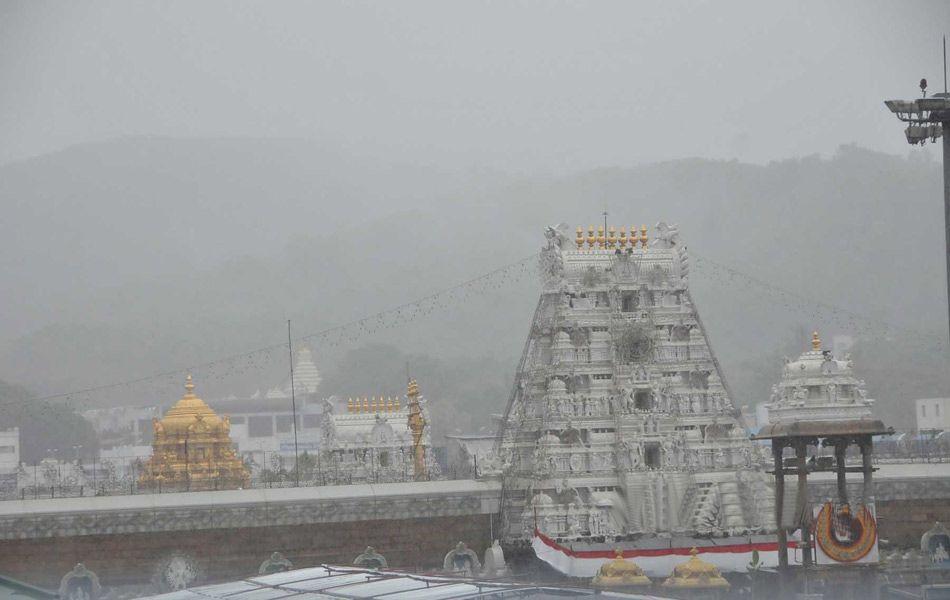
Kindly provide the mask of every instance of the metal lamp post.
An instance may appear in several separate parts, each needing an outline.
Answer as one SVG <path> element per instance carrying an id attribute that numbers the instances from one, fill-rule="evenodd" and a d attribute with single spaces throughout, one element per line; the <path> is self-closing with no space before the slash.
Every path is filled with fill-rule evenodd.
<path id="1" fill-rule="evenodd" d="M 915 100 L 887 100 L 884 105 L 902 121 L 907 124 L 905 132 L 908 143 L 915 145 L 921 145 L 928 141 L 935 142 L 939 137 L 943 137 L 943 174 L 945 221 L 946 256 L 948 300 L 948 318 L 950 318 L 950 95 L 947 91 L 946 72 L 946 39 L 944 39 L 944 92 L 935 94 L 928 98 L 926 93 L 927 83 L 926 78 L 920 81 L 922 97 Z"/>

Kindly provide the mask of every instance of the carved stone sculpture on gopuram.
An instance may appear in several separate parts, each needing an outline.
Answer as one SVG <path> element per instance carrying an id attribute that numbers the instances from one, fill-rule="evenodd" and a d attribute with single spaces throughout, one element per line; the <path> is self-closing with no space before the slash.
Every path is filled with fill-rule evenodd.
<path id="1" fill-rule="evenodd" d="M 696 535 L 739 536 L 774 531 L 773 492 L 761 458 L 740 421 L 688 288 L 689 260 L 676 227 L 660 222 L 651 233 L 647 226 L 568 228 L 565 224 L 547 228 L 539 266 L 542 290 L 493 455 L 484 461 L 482 473 L 501 477 L 505 487 L 503 513 L 505 541 L 531 538 L 535 529 L 552 539 L 587 541 Z"/>

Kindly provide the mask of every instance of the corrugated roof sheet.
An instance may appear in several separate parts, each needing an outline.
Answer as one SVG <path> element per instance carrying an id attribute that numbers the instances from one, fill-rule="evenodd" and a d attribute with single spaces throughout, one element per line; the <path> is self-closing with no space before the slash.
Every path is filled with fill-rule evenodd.
<path id="1" fill-rule="evenodd" d="M 566 588 L 496 581 L 488 581 L 413 574 L 395 571 L 378 571 L 347 567 L 322 566 L 255 577 L 239 581 L 204 586 L 151 597 L 157 600 L 200 600 L 217 599 L 240 600 L 267 600 L 279 598 L 290 598 L 294 600 L 345 599 L 419 600 L 443 600 L 489 598 L 529 598 L 536 600 L 589 597 L 597 594 L 599 598 L 610 598 L 634 600 L 647 600 L 659 597 L 608 592 L 582 588 Z"/>

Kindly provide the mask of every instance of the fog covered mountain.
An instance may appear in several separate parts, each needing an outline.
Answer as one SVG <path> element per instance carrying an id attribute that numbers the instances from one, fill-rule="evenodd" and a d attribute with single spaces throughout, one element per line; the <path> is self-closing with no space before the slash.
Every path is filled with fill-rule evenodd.
<path id="1" fill-rule="evenodd" d="M 286 341 L 287 318 L 301 335 L 395 306 L 531 255 L 541 247 L 543 226 L 563 221 L 573 227 L 600 222 L 605 206 L 612 225 L 677 222 L 693 258 L 691 279 L 694 296 L 739 404 L 761 401 L 780 371 L 782 354 L 804 350 L 804 334 L 817 327 L 828 340 L 837 333 L 856 336 L 855 365 L 892 419 L 906 419 L 895 400 L 948 393 L 943 231 L 939 165 L 922 153 L 901 158 L 844 146 L 832 158 L 802 157 L 763 165 L 693 159 L 602 169 L 532 179 L 493 172 L 448 172 L 423 166 L 384 164 L 304 140 L 126 138 L 86 145 L 0 167 L 0 279 L 6 292 L 0 311 L 3 344 L 0 377 L 43 395 L 163 372 Z M 442 428 L 472 427 L 503 404 L 538 295 L 536 279 L 531 275 L 446 302 L 436 312 L 382 332 L 358 332 L 338 346 L 313 345 L 330 394 L 394 393 L 402 388 L 406 360 L 440 378 L 429 398 L 452 410 L 439 410 Z M 207 372 L 204 394 L 248 393 L 282 379 L 285 360 L 279 350 L 265 360 Z M 76 404 L 171 402 L 172 377 L 159 383 L 148 382 L 70 398 Z M 828 304 L 871 318 L 851 320 Z M 745 275 L 733 275 L 710 262 L 727 265 Z M 791 301 L 772 286 L 777 286 L 798 295 Z"/>

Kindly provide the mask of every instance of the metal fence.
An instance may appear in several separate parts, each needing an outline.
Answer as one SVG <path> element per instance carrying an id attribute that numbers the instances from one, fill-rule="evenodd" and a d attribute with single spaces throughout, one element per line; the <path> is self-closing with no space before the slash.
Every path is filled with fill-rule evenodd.
<path id="1" fill-rule="evenodd" d="M 0 477 L 0 500 L 12 500 L 168 493 L 197 490 L 186 484 L 182 486 L 146 486 L 139 483 L 144 461 L 136 456 L 84 463 L 44 461 L 33 465 L 21 465 L 17 473 Z M 251 477 L 247 488 L 252 489 L 331 486 L 364 483 L 388 483 L 415 480 L 410 461 L 398 461 L 392 465 L 370 465 L 357 468 L 353 464 L 320 460 L 314 455 L 301 455 L 299 475 L 294 467 L 294 458 L 275 452 L 266 452 L 261 462 L 246 461 Z M 428 480 L 469 479 L 477 476 L 476 467 L 470 464 L 446 464 L 443 452 L 432 452 L 436 460 Z M 209 487 L 203 485 L 202 490 L 228 489 L 224 482 L 219 486 L 213 479 Z"/>

